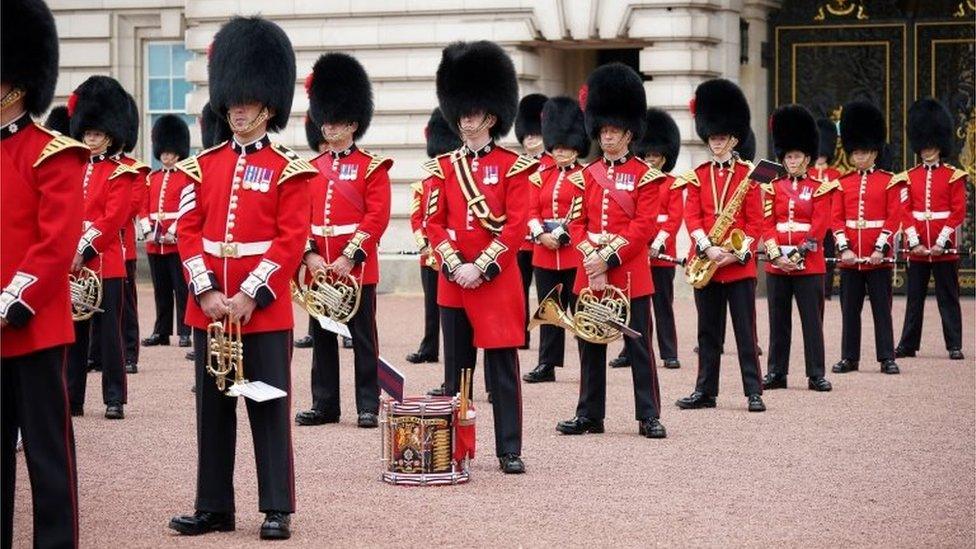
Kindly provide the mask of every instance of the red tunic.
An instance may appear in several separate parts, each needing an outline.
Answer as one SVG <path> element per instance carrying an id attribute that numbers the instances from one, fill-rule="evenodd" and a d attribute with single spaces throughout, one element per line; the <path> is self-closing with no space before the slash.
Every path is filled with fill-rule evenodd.
<path id="1" fill-rule="evenodd" d="M 177 231 L 178 219 L 193 207 L 193 183 L 185 173 L 174 168 L 153 171 L 149 176 L 149 186 L 143 200 L 140 216 L 139 225 L 145 239 L 147 253 L 155 255 L 178 253 L 176 244 L 160 244 L 162 237 L 168 234 L 175 238 Z"/>
<path id="2" fill-rule="evenodd" d="M 436 179 L 431 191 L 440 195 L 428 219 L 427 227 L 430 244 L 441 261 L 443 275 L 439 277 L 438 305 L 465 309 L 473 328 L 475 346 L 482 348 L 505 348 L 521 346 L 524 342 L 525 332 L 524 322 L 525 306 L 516 255 L 526 233 L 528 178 L 534 171 L 537 161 L 491 143 L 474 154 L 465 147 L 430 160 L 423 166 Z M 453 281 L 453 273 L 462 263 L 472 262 L 482 271 L 485 281 L 476 289 L 463 289 Z M 454 161 L 469 167 L 475 189 L 463 184 L 455 166 Z M 464 194 L 473 192 L 483 198 L 469 201 Z"/>
<path id="3" fill-rule="evenodd" d="M 887 257 L 891 257 L 891 236 L 898 231 L 905 216 L 903 201 L 907 202 L 908 190 L 904 179 L 895 179 L 891 173 L 883 170 L 873 169 L 865 172 L 853 171 L 839 179 L 840 191 L 833 202 L 832 228 L 837 244 L 838 256 L 848 247 L 860 258 L 867 258 L 877 249 L 884 251 Z M 890 263 L 882 263 L 876 266 L 865 263 L 850 265 L 838 263 L 840 268 L 865 270 L 893 268 Z"/>
<path id="4" fill-rule="evenodd" d="M 413 193 L 411 207 L 410 224 L 418 248 L 421 266 L 427 266 L 435 269 L 439 268 L 437 263 L 436 256 L 430 248 L 426 227 L 429 216 L 436 207 L 440 191 L 439 189 L 432 194 L 432 190 L 436 187 L 436 178 L 431 176 L 410 185 Z"/>
<path id="5" fill-rule="evenodd" d="M 957 230 L 963 223 L 966 213 L 966 195 L 965 186 L 968 175 L 965 171 L 941 163 L 930 169 L 921 164 L 896 177 L 907 180 L 909 192 L 909 200 L 906 206 L 904 226 L 909 250 L 920 243 L 927 248 L 938 245 L 944 248 L 950 248 L 958 245 Z M 909 254 L 909 260 L 930 262 L 955 261 L 960 258 L 955 254 L 944 254 L 937 256 Z"/>
<path id="6" fill-rule="evenodd" d="M 687 196 L 685 204 L 685 223 L 693 242 L 689 257 L 694 257 L 696 253 L 695 243 L 700 238 L 707 237 L 724 205 L 731 198 L 739 184 L 751 171 L 752 165 L 745 161 L 733 159 L 731 169 L 727 164 L 723 167 L 711 161 L 703 163 L 677 180 L 674 186 L 678 188 L 683 186 L 687 188 Z M 741 229 L 748 238 L 753 238 L 750 249 L 754 254 L 762 229 L 762 198 L 758 185 L 752 184 L 732 224 L 723 240 L 732 229 Z M 715 282 L 724 283 L 757 277 L 756 259 L 751 258 L 743 264 L 733 263 L 717 270 L 711 280 Z M 711 244 L 721 245 L 721 241 Z"/>
<path id="7" fill-rule="evenodd" d="M 769 261 L 764 265 L 767 274 L 796 276 L 822 274 L 827 272 L 822 242 L 823 236 L 830 226 L 832 197 L 838 186 L 836 180 L 822 181 L 808 177 L 798 178 L 782 177 L 762 186 L 764 203 L 763 242 Z M 788 255 L 810 238 L 816 247 L 807 252 L 803 259 L 804 269 L 786 272 L 774 265 L 771 260 L 781 255 Z"/>
<path id="8" fill-rule="evenodd" d="M 535 172 L 541 174 L 542 171 L 554 166 L 556 163 L 554 158 L 548 151 L 544 151 L 538 156 L 534 158 L 538 161 Z M 524 251 L 533 252 L 537 247 L 533 238 L 531 228 L 529 227 L 526 233 L 525 239 L 520 246 L 519 251 Z M 531 185 L 530 187 L 530 194 L 526 196 L 531 202 Z"/>
<path id="9" fill-rule="evenodd" d="M 74 339 L 68 281 L 68 274 L 82 226 L 82 191 L 79 182 L 89 155 L 88 148 L 78 142 L 36 124 L 26 115 L 4 129 L 0 149 L 0 200 L 6 207 L 0 219 L 0 284 L 4 284 L 0 297 L 0 316 L 11 323 L 0 331 L 0 355 L 5 358 L 19 356 L 56 346 L 70 344 Z"/>
<path id="10" fill-rule="evenodd" d="M 126 261 L 131 261 L 137 259 L 136 240 L 136 232 L 134 228 L 138 222 L 138 217 L 148 190 L 148 178 L 151 170 L 149 166 L 123 153 L 114 157 L 118 162 L 134 168 L 139 172 L 139 176 L 133 179 L 131 218 L 123 225 L 123 235 L 122 239 L 124 254 Z"/>
<path id="11" fill-rule="evenodd" d="M 195 206 L 184 214 L 177 226 L 177 240 L 181 258 L 187 271 L 192 299 L 187 300 L 186 324 L 204 330 L 210 322 L 196 302 L 208 290 L 219 290 L 230 298 L 241 292 L 255 299 L 258 306 L 248 323 L 242 327 L 243 334 L 285 330 L 293 328 L 293 312 L 290 296 L 290 281 L 299 266 L 309 227 L 309 180 L 318 174 L 310 164 L 285 147 L 271 142 L 265 137 L 244 147 L 230 140 L 180 162 L 177 166 L 193 183 L 193 199 Z"/>
<path id="12" fill-rule="evenodd" d="M 602 158 L 593 161 L 573 176 L 577 185 L 581 182 L 584 188 L 581 214 L 570 223 L 573 246 L 579 251 L 574 292 L 578 293 L 590 284 L 582 264 L 584 259 L 595 252 L 608 264 L 607 283 L 624 291 L 632 298 L 651 295 L 654 291 L 647 251 L 648 243 L 657 231 L 656 217 L 660 209 L 660 186 L 665 180 L 665 175 L 642 160 L 629 154 L 611 163 Z M 613 186 L 612 192 L 600 184 L 601 173 L 605 173 L 607 184 Z M 634 205 L 630 214 L 621 203 Z"/>
<path id="13" fill-rule="evenodd" d="M 656 219 L 658 227 L 657 232 L 651 244 L 651 248 L 663 249 L 663 253 L 672 257 L 677 257 L 676 244 L 677 234 L 682 224 L 684 209 L 684 200 L 682 188 L 672 189 L 676 179 L 671 175 L 666 173 L 666 180 L 661 184 L 660 211 Z M 657 259 L 651 259 L 651 267 L 675 268 L 674 263 Z"/>
<path id="14" fill-rule="evenodd" d="M 321 175 L 310 181 L 312 244 L 309 249 L 321 254 L 329 264 L 343 254 L 357 264 L 351 272 L 363 285 L 376 284 L 379 280 L 378 243 L 390 222 L 391 186 L 388 173 L 392 160 L 374 155 L 353 145 L 350 149 L 336 154 L 327 151 L 310 161 Z"/>
<path id="15" fill-rule="evenodd" d="M 126 277 L 124 252 L 121 237 L 123 227 L 131 218 L 132 194 L 136 179 L 141 177 L 137 170 L 101 154 L 91 157 L 83 174 L 84 214 L 84 231 L 77 247 L 77 252 L 83 256 L 86 262 L 85 266 L 99 273 L 103 279 Z"/>
<path id="16" fill-rule="evenodd" d="M 582 170 L 582 165 L 575 163 L 567 168 L 560 168 L 553 164 L 548 165 L 529 177 L 530 184 L 528 223 L 530 233 L 535 237 L 555 229 L 558 234 L 566 234 L 566 243 L 557 250 L 551 250 L 538 243 L 534 245 L 532 266 L 553 270 L 564 270 L 577 268 L 578 254 L 573 247 L 568 234 L 568 224 L 581 214 L 583 195 L 582 179 L 571 176 Z"/>

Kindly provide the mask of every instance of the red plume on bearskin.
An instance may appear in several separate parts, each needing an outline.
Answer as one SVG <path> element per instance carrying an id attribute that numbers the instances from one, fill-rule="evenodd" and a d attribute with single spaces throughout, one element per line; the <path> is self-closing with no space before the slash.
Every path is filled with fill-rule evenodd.
<path id="1" fill-rule="evenodd" d="M 694 97 L 692 97 L 689 101 L 688 105 L 689 111 L 692 116 L 694 116 L 696 111 L 696 101 Z"/>
<path id="2" fill-rule="evenodd" d="M 77 102 L 77 96 L 73 91 L 69 96 L 66 104 L 68 112 L 68 117 L 73 116 L 76 108 Z"/>
<path id="3" fill-rule="evenodd" d="M 588 97 L 588 85 L 584 83 L 580 88 L 578 92 L 578 101 L 580 110 L 585 110 Z"/>
<path id="4" fill-rule="evenodd" d="M 307 96 L 310 96 L 311 90 L 313 84 L 314 78 L 314 72 L 310 72 L 306 77 L 304 81 L 304 87 Z"/>

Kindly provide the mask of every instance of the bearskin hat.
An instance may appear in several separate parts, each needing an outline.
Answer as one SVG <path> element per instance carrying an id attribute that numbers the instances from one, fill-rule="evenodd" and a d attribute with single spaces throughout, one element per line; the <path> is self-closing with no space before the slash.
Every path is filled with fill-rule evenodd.
<path id="1" fill-rule="evenodd" d="M 101 131 L 110 136 L 112 143 L 107 152 L 114 154 L 122 150 L 126 143 L 126 139 L 130 138 L 129 101 L 128 94 L 115 79 L 107 76 L 96 75 L 88 78 L 74 91 L 68 101 L 71 137 L 82 142 L 86 131 L 91 130 Z"/>
<path id="2" fill-rule="evenodd" d="M 886 141 L 886 125 L 884 116 L 880 110 L 871 103 L 864 101 L 852 101 L 843 106 L 840 123 L 840 134 L 843 148 L 846 154 L 850 155 L 854 150 L 872 150 L 880 152 Z"/>
<path id="3" fill-rule="evenodd" d="M 40 0 L 3 0 L 0 15 L 2 23 L 0 73 L 0 80 L 25 92 L 25 110 L 35 117 L 46 111 L 53 99 L 59 66 L 59 46 L 56 26 L 52 14 L 46 4 Z"/>
<path id="4" fill-rule="evenodd" d="M 152 128 L 151 137 L 154 158 L 159 160 L 162 153 L 167 152 L 175 153 L 181 160 L 189 157 L 190 138 L 188 126 L 181 116 L 173 114 L 166 114 L 158 118 Z"/>
<path id="5" fill-rule="evenodd" d="M 268 121 L 268 131 L 277 132 L 286 127 L 291 109 L 296 78 L 296 66 L 295 55 L 288 37 L 278 25 L 260 17 L 234 17 L 217 32 L 211 45 L 208 64 L 210 99 L 210 106 L 218 116 L 226 120 L 228 107 L 257 101 L 274 112 Z"/>
<path id="6" fill-rule="evenodd" d="M 424 131 L 428 158 L 432 158 L 454 150 L 460 147 L 462 143 L 460 139 L 451 126 L 444 118 L 439 108 L 435 108 L 432 112 Z"/>
<path id="7" fill-rule="evenodd" d="M 726 79 L 710 79 L 697 86 L 691 108 L 695 121 L 696 132 L 701 140 L 707 143 L 709 136 L 714 135 L 730 135 L 736 137 L 740 142 L 745 140 L 750 132 L 750 110 L 747 100 L 738 85 Z"/>
<path id="8" fill-rule="evenodd" d="M 651 107 L 646 111 L 644 123 L 645 129 L 643 137 L 633 144 L 634 153 L 641 158 L 646 157 L 648 153 L 654 152 L 663 155 L 665 159 L 662 169 L 665 173 L 673 170 L 679 153 L 681 137 L 677 125 L 671 116 L 663 110 Z"/>
<path id="9" fill-rule="evenodd" d="M 231 138 L 232 132 L 225 118 L 222 118 L 210 108 L 209 102 L 203 106 L 200 118 L 201 140 L 204 148 L 210 148 Z"/>
<path id="10" fill-rule="evenodd" d="M 747 136 L 736 145 L 733 149 L 740 159 L 752 162 L 756 155 L 756 142 L 754 133 L 750 128 Z"/>
<path id="11" fill-rule="evenodd" d="M 343 53 L 328 53 L 320 57 L 316 62 L 311 73 L 306 81 L 306 89 L 310 102 L 309 113 L 312 119 L 319 127 L 327 123 L 357 123 L 358 127 L 353 136 L 354 141 L 360 139 L 369 126 L 373 113 L 373 94 L 368 75 L 360 62 L 353 57 Z"/>
<path id="12" fill-rule="evenodd" d="M 63 106 L 57 106 L 51 109 L 43 125 L 49 129 L 59 132 L 64 135 L 70 135 L 70 122 L 67 107 L 62 105 Z"/>
<path id="13" fill-rule="evenodd" d="M 127 92 L 126 93 L 128 103 L 127 108 L 127 122 L 125 143 L 122 150 L 126 153 L 130 153 L 134 149 L 137 142 L 139 134 L 139 114 L 137 105 L 132 95 Z"/>
<path id="14" fill-rule="evenodd" d="M 940 155 L 944 158 L 952 156 L 954 152 L 954 126 L 951 114 L 943 104 L 932 98 L 928 97 L 917 100 L 910 108 L 908 112 L 908 138 L 912 149 L 917 155 L 925 148 L 934 147 L 940 149 Z"/>
<path id="15" fill-rule="evenodd" d="M 594 140 L 598 140 L 601 128 L 609 125 L 631 131 L 633 140 L 637 141 L 642 137 L 644 129 L 644 118 L 646 110 L 646 95 L 641 77 L 631 68 L 619 62 L 615 62 L 597 67 L 589 76 L 580 95 L 586 99 L 581 101 L 584 112 L 587 134 Z"/>
<path id="16" fill-rule="evenodd" d="M 824 156 L 828 164 L 832 163 L 834 159 L 838 135 L 837 132 L 836 124 L 828 119 L 824 118 L 817 119 L 817 126 L 819 133 L 819 137 L 818 156 Z"/>
<path id="17" fill-rule="evenodd" d="M 514 124 L 515 134 L 519 143 L 522 143 L 525 137 L 529 135 L 542 135 L 541 115 L 543 107 L 547 100 L 545 95 L 537 93 L 525 95 L 519 102 L 516 119 Z"/>
<path id="18" fill-rule="evenodd" d="M 576 100 L 566 96 L 552 97 L 544 104 L 541 115 L 542 122 L 541 129 L 546 150 L 550 152 L 558 146 L 568 147 L 574 150 L 581 156 L 588 156 L 590 148 L 590 140 L 585 128 L 584 115 Z"/>
<path id="19" fill-rule="evenodd" d="M 319 153 L 319 148 L 324 141 L 324 137 L 321 130 L 321 126 L 317 125 L 312 119 L 309 113 L 307 111 L 304 120 L 305 133 L 308 146 L 310 150 L 317 154 Z"/>
<path id="20" fill-rule="evenodd" d="M 770 126 L 773 142 L 773 149 L 777 159 L 782 162 L 787 152 L 792 151 L 800 151 L 808 156 L 813 160 L 817 159 L 819 141 L 819 137 L 817 125 L 811 113 L 801 105 L 792 104 L 780 107 L 771 115 Z"/>
<path id="21" fill-rule="evenodd" d="M 518 105 L 518 85 L 514 65 L 508 54 L 499 45 L 489 41 L 455 42 L 444 48 L 436 76 L 436 86 L 439 105 L 444 118 L 452 127 L 456 127 L 461 117 L 470 113 L 481 110 L 496 117 L 497 121 L 490 131 L 491 137 L 497 139 L 508 133 L 516 116 Z"/>

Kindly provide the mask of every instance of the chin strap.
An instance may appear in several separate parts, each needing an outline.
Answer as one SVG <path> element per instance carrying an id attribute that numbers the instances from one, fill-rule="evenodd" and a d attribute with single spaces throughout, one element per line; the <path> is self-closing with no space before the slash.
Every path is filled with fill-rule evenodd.
<path id="1" fill-rule="evenodd" d="M 262 108 L 258 115 L 244 128 L 239 130 L 235 128 L 231 120 L 230 113 L 227 114 L 227 123 L 236 135 L 251 133 L 256 127 L 270 118 L 270 114 L 267 107 L 262 107 Z"/>
<path id="2" fill-rule="evenodd" d="M 25 92 L 18 88 L 14 87 L 5 94 L 0 101 L 0 110 L 5 110 L 25 96 Z"/>

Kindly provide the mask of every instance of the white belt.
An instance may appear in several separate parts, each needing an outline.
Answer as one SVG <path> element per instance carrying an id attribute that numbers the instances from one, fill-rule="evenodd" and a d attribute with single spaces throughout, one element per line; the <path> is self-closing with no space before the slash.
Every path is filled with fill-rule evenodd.
<path id="1" fill-rule="evenodd" d="M 205 238 L 202 239 L 204 251 L 213 256 L 220 258 L 236 258 L 248 256 L 263 255 L 271 247 L 272 241 L 244 242 L 215 242 Z"/>
<path id="2" fill-rule="evenodd" d="M 149 214 L 149 220 L 161 220 L 165 221 L 170 220 L 176 220 L 178 217 L 178 212 L 165 212 L 161 214 L 154 212 Z"/>
<path id="3" fill-rule="evenodd" d="M 884 220 L 865 220 L 846 220 L 845 225 L 847 228 L 856 229 L 872 229 L 883 228 L 884 224 Z"/>
<path id="4" fill-rule="evenodd" d="M 948 219 L 950 212 L 948 211 L 913 211 L 912 214 L 914 219 L 922 221 L 929 220 L 939 220 Z"/>
<path id="5" fill-rule="evenodd" d="M 792 232 L 807 231 L 811 230 L 812 225 L 809 223 L 787 222 L 780 222 L 776 224 L 776 228 L 777 232 Z"/>
<path id="6" fill-rule="evenodd" d="M 552 218 L 548 219 L 545 219 L 544 222 L 547 223 L 554 223 L 563 224 L 566 220 L 563 218 Z"/>
<path id="7" fill-rule="evenodd" d="M 659 214 L 656 218 L 656 222 L 659 223 L 663 223 L 669 220 L 669 215 L 667 214 Z"/>
<path id="8" fill-rule="evenodd" d="M 601 233 L 587 232 L 587 235 L 590 240 L 595 243 L 604 244 L 612 239 L 616 235 L 612 233 L 607 232 Z"/>
<path id="9" fill-rule="evenodd" d="M 353 223 L 354 224 L 338 225 L 326 225 L 324 226 L 312 224 L 311 229 L 312 234 L 322 237 L 327 237 L 340 236 L 352 234 L 357 230 L 359 224 Z"/>

